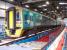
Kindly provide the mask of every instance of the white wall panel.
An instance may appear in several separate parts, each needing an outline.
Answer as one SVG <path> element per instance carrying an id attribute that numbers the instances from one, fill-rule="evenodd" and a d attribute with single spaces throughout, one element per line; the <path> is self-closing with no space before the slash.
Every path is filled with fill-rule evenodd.
<path id="1" fill-rule="evenodd" d="M 5 17 L 5 11 L 7 11 L 2 9 L 7 9 L 11 7 L 14 7 L 14 5 L 7 3 L 6 3 L 2 1 L 0 1 L 0 9 L 1 7 L 0 12 L 0 17 Z"/>

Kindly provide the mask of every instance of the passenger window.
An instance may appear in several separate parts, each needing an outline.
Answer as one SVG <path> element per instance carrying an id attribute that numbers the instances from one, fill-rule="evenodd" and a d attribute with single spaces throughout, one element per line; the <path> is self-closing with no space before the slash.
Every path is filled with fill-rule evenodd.
<path id="1" fill-rule="evenodd" d="M 20 19 L 19 12 L 17 12 L 16 15 L 16 20 L 19 21 Z"/>

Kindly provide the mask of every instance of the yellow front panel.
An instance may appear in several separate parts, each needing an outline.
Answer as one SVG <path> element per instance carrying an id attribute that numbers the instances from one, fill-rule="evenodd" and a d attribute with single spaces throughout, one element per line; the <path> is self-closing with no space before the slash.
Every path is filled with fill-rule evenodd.
<path id="1" fill-rule="evenodd" d="M 13 16 L 14 18 L 13 14 L 13 11 L 10 11 L 9 14 L 9 28 L 12 29 L 14 28 L 14 24 L 13 21 L 14 23 Z"/>
<path id="2" fill-rule="evenodd" d="M 6 34 L 10 37 L 19 37 L 23 34 L 24 30 L 20 29 L 18 29 L 16 30 L 15 35 L 11 35 L 12 33 L 10 31 L 6 29 L 7 34 L 6 32 Z"/>

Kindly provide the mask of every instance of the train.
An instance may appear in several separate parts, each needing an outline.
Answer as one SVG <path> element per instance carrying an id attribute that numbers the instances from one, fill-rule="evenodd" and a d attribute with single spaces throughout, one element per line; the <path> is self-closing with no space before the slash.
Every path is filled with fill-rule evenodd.
<path id="1" fill-rule="evenodd" d="M 6 10 L 6 14 L 5 23 L 5 28 L 6 34 L 7 36 L 12 38 L 16 38 L 24 36 L 27 36 L 31 34 L 36 34 L 37 33 L 51 28 L 51 29 L 61 25 L 62 24 L 57 24 L 56 20 L 52 19 L 49 15 L 48 17 L 39 13 L 33 11 L 28 9 L 16 6 L 17 7 L 11 7 Z"/>

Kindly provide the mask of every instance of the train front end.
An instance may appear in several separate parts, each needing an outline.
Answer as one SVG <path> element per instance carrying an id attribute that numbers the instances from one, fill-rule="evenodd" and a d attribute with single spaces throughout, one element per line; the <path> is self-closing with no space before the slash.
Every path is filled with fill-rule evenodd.
<path id="1" fill-rule="evenodd" d="M 6 30 L 5 28 L 7 36 L 14 38 L 20 37 L 23 33 L 24 32 L 23 27 L 23 23 L 22 12 L 22 8 L 17 9 L 14 7 L 10 8 L 6 11 L 6 19 L 5 26 Z"/>

